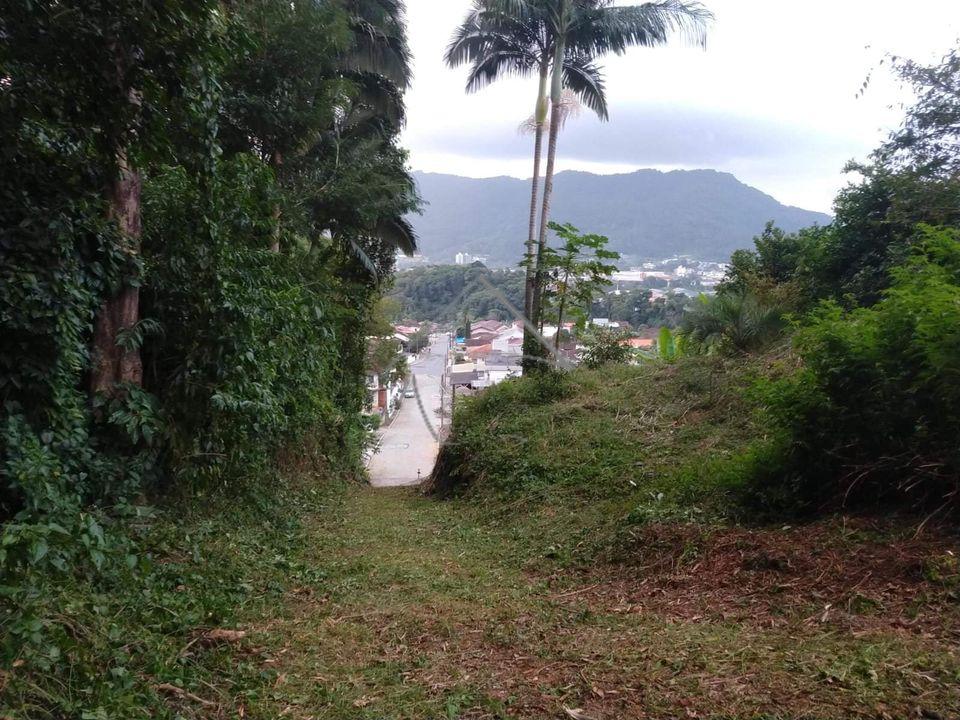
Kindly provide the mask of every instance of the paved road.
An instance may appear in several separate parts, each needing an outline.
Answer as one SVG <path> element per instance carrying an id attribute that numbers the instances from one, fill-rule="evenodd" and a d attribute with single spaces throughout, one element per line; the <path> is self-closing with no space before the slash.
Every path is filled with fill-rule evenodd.
<path id="1" fill-rule="evenodd" d="M 372 485 L 379 487 L 413 485 L 426 478 L 432 470 L 438 451 L 438 444 L 435 434 L 439 433 L 440 419 L 438 412 L 441 400 L 440 385 L 446 362 L 446 352 L 449 340 L 444 334 L 432 340 L 428 353 L 410 364 L 419 398 L 405 398 L 394 421 L 380 432 L 380 450 L 369 460 L 368 467 Z"/>

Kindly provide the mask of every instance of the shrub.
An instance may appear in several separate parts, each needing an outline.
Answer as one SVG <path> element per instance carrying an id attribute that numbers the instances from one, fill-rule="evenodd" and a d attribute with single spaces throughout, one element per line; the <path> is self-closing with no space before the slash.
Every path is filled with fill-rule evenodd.
<path id="1" fill-rule="evenodd" d="M 751 291 L 740 289 L 726 289 L 713 297 L 701 296 L 690 312 L 685 316 L 680 329 L 683 336 L 685 349 L 705 354 L 720 352 L 733 353 L 746 353 L 762 350 L 781 337 L 787 325 L 784 315 L 785 309 L 780 303 L 764 300 Z"/>
<path id="2" fill-rule="evenodd" d="M 633 359 L 634 355 L 632 348 L 622 343 L 623 337 L 619 332 L 602 328 L 596 328 L 586 339 L 582 361 L 585 366 L 594 370 L 608 364 L 621 364 L 626 363 Z"/>
<path id="3" fill-rule="evenodd" d="M 959 231 L 925 228 L 922 241 L 906 263 L 892 271 L 893 283 L 876 306 L 846 311 L 834 302 L 823 302 L 796 336 L 796 346 L 806 366 L 791 378 L 766 384 L 759 392 L 792 436 L 792 467 L 789 476 L 797 479 L 797 489 L 811 502 L 837 495 L 891 499 L 907 495 L 918 501 L 940 500 L 957 489 L 960 461 L 957 439 L 960 435 L 960 360 L 960 235 Z"/>

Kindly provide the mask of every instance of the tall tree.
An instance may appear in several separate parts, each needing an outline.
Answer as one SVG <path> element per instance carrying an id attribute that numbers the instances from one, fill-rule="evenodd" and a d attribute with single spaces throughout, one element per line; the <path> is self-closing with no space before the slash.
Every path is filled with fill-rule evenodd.
<path id="1" fill-rule="evenodd" d="M 555 349 L 559 351 L 564 320 L 570 316 L 576 316 L 578 324 L 585 321 L 595 297 L 612 284 L 611 278 L 617 267 L 611 262 L 620 259 L 619 253 L 605 249 L 609 238 L 595 234 L 581 234 L 577 228 L 570 224 L 551 223 L 550 227 L 563 243 L 556 248 L 547 247 L 543 254 L 543 272 L 551 281 L 551 299 L 556 311 L 557 331 L 555 337 Z"/>
<path id="2" fill-rule="evenodd" d="M 211 104 L 196 96 L 198 75 L 208 68 L 206 61 L 215 44 L 216 3 L 210 0 L 145 3 L 139 1 L 83 2 L 71 0 L 60 2 L 13 3 L 4 8 L 0 33 L 4 47 L 5 81 L 11 100 L 22 94 L 30 101 L 15 104 L 18 121 L 44 128 L 54 136 L 75 139 L 90 151 L 90 170 L 103 185 L 104 213 L 114 230 L 116 249 L 130 262 L 125 279 L 108 289 L 95 318 L 89 378 L 92 392 L 112 393 L 120 383 L 141 384 L 142 364 L 134 333 L 140 317 L 139 264 L 140 253 L 142 164 L 170 151 L 170 121 L 188 110 L 190 103 Z"/>
<path id="3" fill-rule="evenodd" d="M 525 253 L 526 280 L 524 309 L 526 317 L 531 320 L 535 285 L 535 249 L 543 138 L 548 122 L 549 106 L 547 92 L 551 66 L 555 55 L 553 45 L 555 37 L 550 31 L 545 7 L 537 3 L 507 4 L 501 0 L 475 0 L 473 7 L 455 33 L 446 51 L 445 62 L 452 67 L 471 64 L 466 87 L 468 93 L 477 91 L 506 76 L 538 77 L 538 91 L 533 118 L 534 142 L 534 157 L 528 229 Z M 582 55 L 572 54 L 564 59 L 564 80 L 580 101 L 596 112 L 601 119 L 608 118 L 602 79 L 597 69 Z"/>
<path id="4" fill-rule="evenodd" d="M 564 60 L 568 55 L 580 58 L 580 62 L 595 68 L 594 60 L 608 53 L 622 54 L 631 46 L 657 47 L 665 44 L 675 32 L 701 46 L 705 44 L 706 26 L 712 15 L 700 3 L 677 0 L 662 0 L 635 6 L 614 6 L 612 0 L 503 0 L 510 5 L 518 6 L 536 3 L 544 14 L 549 34 L 554 38 L 552 46 L 554 53 L 551 69 L 551 119 L 548 143 L 547 160 L 537 248 L 535 288 L 531 313 L 536 319 L 540 312 L 543 276 L 540 265 L 547 238 L 554 180 L 558 135 L 563 111 L 562 94 L 566 74 Z"/>

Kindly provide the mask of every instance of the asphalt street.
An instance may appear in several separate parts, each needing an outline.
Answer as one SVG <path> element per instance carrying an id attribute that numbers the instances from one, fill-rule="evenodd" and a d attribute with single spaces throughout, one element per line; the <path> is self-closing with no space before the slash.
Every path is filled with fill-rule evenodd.
<path id="1" fill-rule="evenodd" d="M 430 347 L 421 357 L 410 364 L 413 380 L 407 388 L 416 388 L 418 398 L 404 398 L 400 410 L 390 425 L 381 430 L 379 449 L 371 458 L 368 465 L 371 484 L 376 487 L 391 487 L 417 484 L 429 475 L 435 462 L 438 451 L 438 442 L 436 438 L 440 430 L 441 383 L 446 361 L 446 356 L 449 339 L 445 334 L 432 338 Z"/>

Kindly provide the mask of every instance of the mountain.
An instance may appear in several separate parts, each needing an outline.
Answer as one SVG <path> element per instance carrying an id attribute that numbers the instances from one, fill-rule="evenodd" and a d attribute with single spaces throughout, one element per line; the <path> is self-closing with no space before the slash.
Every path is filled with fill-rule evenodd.
<path id="1" fill-rule="evenodd" d="M 783 205 L 770 196 L 737 180 L 733 175 L 710 170 L 670 171 L 643 170 L 628 174 L 598 175 L 582 172 L 563 172 L 556 175 L 552 219 L 573 224 L 583 231 L 606 235 L 625 260 L 657 259 L 682 254 L 702 260 L 725 261 L 735 249 L 751 247 L 753 239 L 771 219 L 788 232 L 832 220 L 828 215 Z M 410 218 L 420 238 L 421 251 L 433 262 L 452 262 L 458 252 L 487 257 L 489 266 L 514 266 L 520 259 L 527 232 L 530 181 L 507 177 L 476 179 L 450 175 L 416 172 L 415 177 L 426 204 L 423 215 Z"/>

